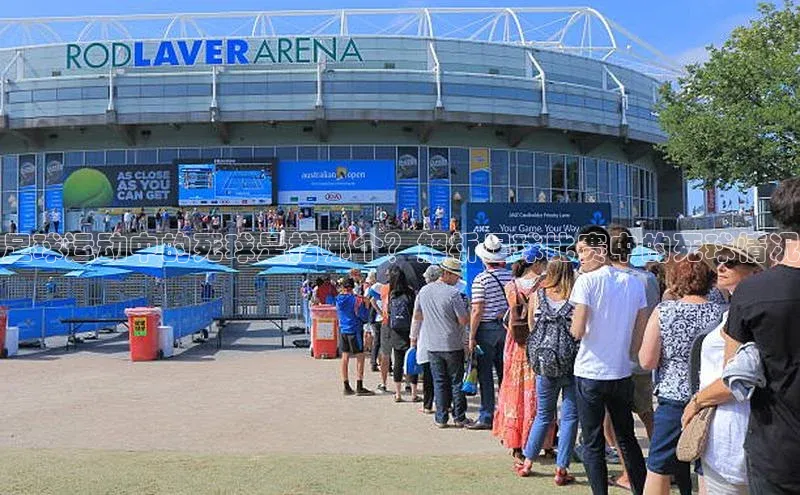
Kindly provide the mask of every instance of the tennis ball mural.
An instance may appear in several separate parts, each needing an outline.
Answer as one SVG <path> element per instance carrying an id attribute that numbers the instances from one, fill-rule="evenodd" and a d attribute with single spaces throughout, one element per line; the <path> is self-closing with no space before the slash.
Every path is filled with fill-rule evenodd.
<path id="1" fill-rule="evenodd" d="M 114 200 L 114 191 L 112 185 L 106 175 L 97 169 L 89 168 L 81 168 L 71 173 L 64 183 L 63 188 L 63 203 L 66 208 L 91 208 L 112 205 Z"/>

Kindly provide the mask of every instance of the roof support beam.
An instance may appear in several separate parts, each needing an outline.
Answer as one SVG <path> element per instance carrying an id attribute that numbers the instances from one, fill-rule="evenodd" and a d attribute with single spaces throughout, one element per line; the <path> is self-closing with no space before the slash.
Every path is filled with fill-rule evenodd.
<path id="1" fill-rule="evenodd" d="M 324 107 L 320 106 L 315 108 L 314 133 L 315 135 L 320 142 L 327 142 L 328 140 L 330 131 Z"/>
<path id="2" fill-rule="evenodd" d="M 570 141 L 577 147 L 580 154 L 585 155 L 589 154 L 595 150 L 600 146 L 607 141 L 608 137 L 595 134 L 575 133 L 573 132 L 568 135 Z"/>
<path id="3" fill-rule="evenodd" d="M 117 122 L 117 111 L 112 109 L 106 111 L 106 123 L 113 132 L 128 146 L 136 146 L 136 126 L 132 125 L 122 125 Z"/>

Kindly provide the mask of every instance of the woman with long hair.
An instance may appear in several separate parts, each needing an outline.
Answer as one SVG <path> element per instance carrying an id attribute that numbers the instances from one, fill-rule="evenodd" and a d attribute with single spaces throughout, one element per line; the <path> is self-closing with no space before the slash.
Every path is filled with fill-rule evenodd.
<path id="1" fill-rule="evenodd" d="M 394 364 L 392 369 L 395 388 L 395 402 L 403 402 L 401 393 L 405 358 L 405 354 L 410 347 L 410 336 L 413 312 L 416 294 L 409 284 L 403 271 L 396 267 L 392 267 L 389 272 L 389 283 L 390 287 L 389 302 L 389 326 L 392 352 Z M 420 402 L 417 391 L 418 375 L 409 375 L 412 391 L 412 402 Z"/>
<path id="2" fill-rule="evenodd" d="M 708 296 L 713 280 L 713 272 L 697 254 L 691 254 L 671 265 L 671 291 L 679 299 L 661 302 L 655 309 L 649 319 L 638 356 L 643 368 L 656 371 L 659 381 L 655 394 L 659 401 L 654 417 L 654 425 L 647 465 L 648 470 L 644 491 L 649 494 L 668 494 L 673 475 L 681 494 L 690 495 L 692 490 L 689 463 L 677 461 L 676 448 L 681 432 L 681 416 L 691 396 L 690 378 L 690 356 L 694 340 L 710 326 L 720 320 L 722 311 L 719 305 L 708 300 Z"/>
<path id="3" fill-rule="evenodd" d="M 569 300 L 575 280 L 575 274 L 571 261 L 559 255 L 549 261 L 544 279 L 536 292 L 532 294 L 528 313 L 533 340 L 540 328 L 544 330 L 558 332 L 558 335 L 549 336 L 549 340 L 567 344 L 564 349 L 569 349 L 566 362 L 561 363 L 559 376 L 536 376 L 536 386 L 538 403 L 535 418 L 524 449 L 524 461 L 515 466 L 518 474 L 523 477 L 531 475 L 533 460 L 541 449 L 556 413 L 559 392 L 563 397 L 560 417 L 556 466 L 554 478 L 556 485 L 561 486 L 574 482 L 575 478 L 569 474 L 568 470 L 576 438 L 578 422 L 575 379 L 572 369 L 577 351 L 577 345 L 569 333 L 573 308 Z M 536 351 L 534 340 L 528 346 L 528 350 Z M 541 319 L 542 326 L 537 327 Z"/>
<path id="4" fill-rule="evenodd" d="M 526 351 L 526 343 L 529 331 L 526 319 L 515 324 L 513 313 L 518 306 L 526 309 L 530 296 L 538 287 L 547 264 L 544 254 L 535 246 L 530 246 L 524 251 L 521 259 L 513 265 L 512 271 L 515 278 L 505 286 L 505 291 L 510 311 L 506 316 L 507 337 L 505 341 L 503 380 L 500 387 L 497 405 L 493 421 L 493 435 L 498 438 L 505 447 L 509 449 L 514 457 L 521 460 L 523 447 L 535 415 L 536 407 L 536 397 L 535 376 L 527 362 Z"/>

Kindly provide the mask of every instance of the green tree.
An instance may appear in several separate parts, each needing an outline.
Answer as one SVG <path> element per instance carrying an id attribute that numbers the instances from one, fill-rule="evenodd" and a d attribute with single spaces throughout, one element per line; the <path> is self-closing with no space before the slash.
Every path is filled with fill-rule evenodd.
<path id="1" fill-rule="evenodd" d="M 736 28 L 722 47 L 708 46 L 709 61 L 686 67 L 687 74 L 674 85 L 662 86 L 659 119 L 669 139 L 661 147 L 668 159 L 685 170 L 687 178 L 702 180 L 708 186 L 751 186 L 800 174 L 800 101 L 798 97 L 800 78 L 800 8 L 791 0 L 787 0 L 781 10 L 773 4 L 759 4 L 760 17 L 748 25 Z"/>

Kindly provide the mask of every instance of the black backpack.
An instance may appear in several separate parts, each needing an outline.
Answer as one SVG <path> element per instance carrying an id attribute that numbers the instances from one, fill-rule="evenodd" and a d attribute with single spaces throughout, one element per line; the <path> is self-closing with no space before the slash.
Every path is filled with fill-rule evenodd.
<path id="1" fill-rule="evenodd" d="M 391 295 L 389 303 L 389 327 L 393 330 L 410 330 L 412 317 L 411 298 L 406 294 L 401 294 L 399 295 Z"/>
<path id="2" fill-rule="evenodd" d="M 574 308 L 571 303 L 567 302 L 557 311 L 553 311 L 546 299 L 544 289 L 539 289 L 537 293 L 538 299 L 538 306 L 535 317 L 536 321 L 528 337 L 526 349 L 528 361 L 534 372 L 538 375 L 554 378 L 573 375 L 574 362 L 578 349 L 578 345 L 569 332 Z"/>

